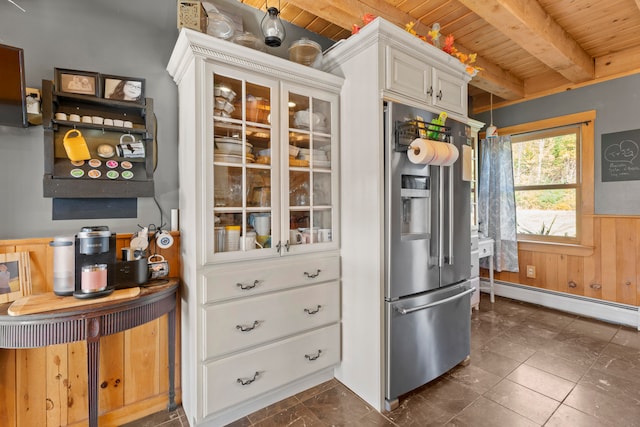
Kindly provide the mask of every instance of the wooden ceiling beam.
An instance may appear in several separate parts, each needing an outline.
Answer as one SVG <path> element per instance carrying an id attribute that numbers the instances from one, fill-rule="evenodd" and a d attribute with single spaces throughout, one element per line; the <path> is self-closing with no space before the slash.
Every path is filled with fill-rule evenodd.
<path id="1" fill-rule="evenodd" d="M 594 78 L 594 61 L 568 33 L 548 15 L 539 3 L 535 0 L 457 0 L 464 5 L 552 69 L 572 82 L 580 82 Z"/>
<path id="2" fill-rule="evenodd" d="M 353 24 L 362 25 L 362 16 L 367 13 L 379 16 L 403 28 L 409 22 L 415 22 L 415 29 L 418 34 L 425 34 L 431 29 L 386 1 L 372 0 L 289 0 L 288 3 L 344 28 L 350 30 Z M 491 92 L 507 100 L 521 99 L 524 95 L 524 85 L 522 81 L 498 66 L 479 57 L 476 64 L 484 70 L 474 77 L 470 84 Z M 456 47 L 460 52 L 470 53 L 473 52 L 456 42 Z"/>

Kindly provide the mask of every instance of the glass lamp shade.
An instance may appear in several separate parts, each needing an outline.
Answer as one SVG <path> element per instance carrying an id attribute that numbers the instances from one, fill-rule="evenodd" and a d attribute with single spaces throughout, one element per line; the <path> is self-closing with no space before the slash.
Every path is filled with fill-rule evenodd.
<path id="1" fill-rule="evenodd" d="M 284 26 L 279 17 L 279 10 L 274 7 L 269 7 L 261 22 L 261 29 L 264 36 L 266 45 L 272 47 L 276 47 L 280 46 L 285 37 L 285 31 Z"/>

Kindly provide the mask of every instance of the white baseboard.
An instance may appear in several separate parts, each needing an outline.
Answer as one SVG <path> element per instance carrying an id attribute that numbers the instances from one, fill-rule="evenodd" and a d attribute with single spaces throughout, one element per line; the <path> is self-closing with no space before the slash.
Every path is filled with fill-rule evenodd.
<path id="1" fill-rule="evenodd" d="M 640 330 L 640 307 L 628 305 L 568 294 L 512 283 L 495 280 L 494 285 L 494 294 L 500 296 L 531 303 L 587 317 L 594 318 L 612 323 L 629 326 Z M 488 292 L 489 280 L 482 277 L 481 292 Z"/>

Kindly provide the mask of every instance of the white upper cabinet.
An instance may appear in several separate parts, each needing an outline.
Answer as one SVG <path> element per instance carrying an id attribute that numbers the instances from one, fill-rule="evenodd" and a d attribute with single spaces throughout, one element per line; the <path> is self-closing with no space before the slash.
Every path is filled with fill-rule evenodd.
<path id="1" fill-rule="evenodd" d="M 338 173 L 339 157 L 339 96 L 342 79 L 318 70 L 189 30 L 184 30 L 168 68 L 179 85 L 181 113 L 180 122 L 180 203 L 183 231 L 194 230 L 199 265 L 283 256 L 338 249 L 339 187 Z"/>

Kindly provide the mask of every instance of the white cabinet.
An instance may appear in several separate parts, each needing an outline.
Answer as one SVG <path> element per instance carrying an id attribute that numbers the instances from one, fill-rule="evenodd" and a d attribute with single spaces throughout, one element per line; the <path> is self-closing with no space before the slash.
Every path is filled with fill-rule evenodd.
<path id="1" fill-rule="evenodd" d="M 191 425 L 224 425 L 245 415 L 333 377 L 334 366 L 340 362 L 339 151 L 339 96 L 343 78 L 187 29 L 182 29 L 167 68 L 179 87 L 179 161 L 182 268 L 182 403 Z"/>
<path id="2" fill-rule="evenodd" d="M 459 88 L 450 95 L 456 99 L 463 93 L 459 106 L 449 116 L 466 123 L 466 85 L 470 77 L 458 60 L 417 38 L 400 28 L 379 18 L 364 27 L 357 33 L 333 48 L 324 56 L 324 66 L 326 70 L 346 78 L 341 94 L 341 140 L 345 143 L 340 145 L 342 191 L 340 204 L 342 304 L 342 362 L 336 370 L 336 377 L 378 411 L 384 410 L 385 363 L 383 295 L 385 279 L 385 230 L 384 193 L 385 189 L 384 144 L 384 101 L 388 100 L 419 107 L 437 114 L 442 109 L 428 92 L 431 87 L 437 88 L 433 79 L 435 70 L 443 93 L 450 81 L 459 80 Z M 445 74 L 453 78 L 445 83 Z M 448 96 L 443 98 L 454 104 Z"/>
<path id="3" fill-rule="evenodd" d="M 422 56 L 414 51 L 407 50 L 405 45 L 401 47 L 388 45 L 385 48 L 385 89 L 415 100 L 423 104 L 430 105 L 436 108 L 463 115 L 467 115 L 467 80 L 452 73 L 450 69 L 439 64 L 429 57 Z"/>

